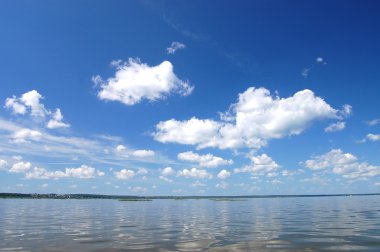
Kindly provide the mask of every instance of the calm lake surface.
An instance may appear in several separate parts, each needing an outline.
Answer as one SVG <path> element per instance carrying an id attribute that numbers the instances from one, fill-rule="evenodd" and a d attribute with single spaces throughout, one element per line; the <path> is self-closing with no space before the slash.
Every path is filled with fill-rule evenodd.
<path id="1" fill-rule="evenodd" d="M 380 251 L 380 196 L 355 196 L 351 197 L 276 198 L 244 199 L 240 201 L 186 200 L 156 200 L 144 202 L 125 202 L 114 200 L 66 200 L 44 199 L 0 199 L 0 251 L 52 251 L 85 251 L 110 252 L 133 251 L 338 251 Z"/>

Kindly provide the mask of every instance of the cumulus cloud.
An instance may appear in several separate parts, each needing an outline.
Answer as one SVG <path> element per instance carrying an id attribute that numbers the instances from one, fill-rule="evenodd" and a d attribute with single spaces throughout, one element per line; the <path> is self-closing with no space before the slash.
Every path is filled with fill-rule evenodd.
<path id="1" fill-rule="evenodd" d="M 9 172 L 14 173 L 23 173 L 29 170 L 30 170 L 31 166 L 31 163 L 29 162 L 18 162 L 14 164 L 13 164 L 11 168 L 10 167 Z"/>
<path id="2" fill-rule="evenodd" d="M 58 107 L 54 113 L 52 113 L 52 118 L 48 121 L 47 126 L 47 128 L 53 129 L 58 128 L 66 128 L 70 127 L 70 125 L 66 123 L 63 122 L 63 116 L 59 108 L 58 110 Z"/>
<path id="3" fill-rule="evenodd" d="M 0 159 L 0 170 L 5 170 L 7 166 L 8 162 L 6 160 Z"/>
<path id="4" fill-rule="evenodd" d="M 119 144 L 115 149 L 117 154 L 127 156 L 132 156 L 138 158 L 142 158 L 151 157 L 155 155 L 155 152 L 151 150 L 128 150 L 126 146 Z"/>
<path id="5" fill-rule="evenodd" d="M 187 169 L 183 169 L 183 170 L 178 172 L 178 176 L 182 176 L 188 178 L 208 179 L 210 179 L 212 178 L 212 175 L 205 170 L 200 169 L 193 167 L 195 168 Z"/>
<path id="6" fill-rule="evenodd" d="M 81 165 L 80 167 L 76 168 L 66 168 L 66 172 L 67 176 L 76 178 L 85 179 L 94 178 L 95 176 L 95 168 L 87 166 L 88 165 Z"/>
<path id="7" fill-rule="evenodd" d="M 37 141 L 41 138 L 42 134 L 41 132 L 35 130 L 25 129 L 21 129 L 17 131 L 12 135 L 12 142 L 19 143 L 24 143 L 29 142 L 29 140 Z"/>
<path id="8" fill-rule="evenodd" d="M 187 46 L 186 45 L 179 42 L 172 42 L 170 47 L 167 48 L 167 53 L 169 54 L 173 54 L 178 50 L 183 49 Z"/>
<path id="9" fill-rule="evenodd" d="M 192 93 L 193 87 L 186 82 L 179 79 L 173 72 L 173 66 L 169 61 L 165 61 L 156 66 L 150 66 L 141 62 L 137 59 L 130 58 L 127 62 L 116 61 L 113 65 L 116 67 L 116 72 L 114 77 L 108 78 L 105 82 L 100 76 L 92 77 L 95 84 L 99 85 L 101 89 L 98 93 L 99 99 L 103 100 L 118 101 L 128 105 L 134 105 L 145 99 L 151 101 L 162 100 L 172 93 L 178 93 L 183 96 L 186 96 Z"/>
<path id="10" fill-rule="evenodd" d="M 117 179 L 121 179 L 124 180 L 132 178 L 135 176 L 135 172 L 132 170 L 126 169 L 122 169 L 122 170 L 114 172 L 115 175 Z"/>
<path id="11" fill-rule="evenodd" d="M 346 127 L 345 122 L 335 122 L 337 123 L 333 123 L 329 125 L 329 126 L 325 128 L 325 132 L 335 132 L 340 131 L 344 129 Z"/>
<path id="12" fill-rule="evenodd" d="M 251 164 L 238 169 L 234 169 L 235 173 L 246 172 L 251 173 L 254 175 L 267 175 L 274 172 L 281 167 L 270 157 L 266 154 L 262 154 L 257 156 L 252 156 L 250 157 L 251 161 Z"/>
<path id="13" fill-rule="evenodd" d="M 69 178 L 69 177 L 81 179 L 91 179 L 96 177 L 97 176 L 105 176 L 104 172 L 96 170 L 95 168 L 85 165 L 81 165 L 80 167 L 74 168 L 67 168 L 63 171 L 50 171 L 43 168 L 35 167 L 29 171 L 25 173 L 25 177 L 28 179 L 50 179 Z"/>
<path id="14" fill-rule="evenodd" d="M 265 145 L 269 139 L 278 139 L 288 136 L 301 134 L 309 125 L 316 121 L 324 119 L 341 119 L 340 111 L 333 108 L 321 98 L 316 96 L 311 90 L 302 90 L 287 98 L 272 97 L 269 91 L 264 88 L 256 88 L 252 87 L 247 89 L 244 93 L 239 94 L 239 98 L 236 104 L 231 105 L 230 110 L 223 114 L 219 121 L 208 119 L 199 119 L 194 117 L 189 120 L 181 121 L 173 119 L 166 121 L 159 122 L 156 126 L 156 131 L 153 135 L 156 140 L 165 143 L 169 142 L 183 144 L 196 145 L 198 149 L 209 147 L 216 147 L 221 149 L 225 149 L 229 148 L 233 149 L 245 147 L 258 149 Z"/>
<path id="15" fill-rule="evenodd" d="M 303 163 L 306 167 L 312 170 L 323 170 L 328 171 L 335 174 L 341 175 L 345 178 L 352 178 L 350 179 L 359 178 L 364 178 L 378 176 L 380 175 L 380 166 L 371 165 L 365 162 L 359 162 L 357 157 L 350 153 L 345 153 L 339 149 L 334 149 L 329 152 L 323 155 L 317 156 L 312 159 L 308 160 Z"/>
<path id="16" fill-rule="evenodd" d="M 209 153 L 205 155 L 200 155 L 191 151 L 186 151 L 188 152 L 183 152 L 178 154 L 177 157 L 179 160 L 197 163 L 202 167 L 212 168 L 224 165 L 228 165 L 233 164 L 233 160 L 226 160 L 220 157 L 215 156 Z"/>
<path id="17" fill-rule="evenodd" d="M 231 173 L 228 171 L 224 169 L 222 170 L 218 173 L 217 177 L 221 179 L 225 179 L 231 176 Z"/>
<path id="18" fill-rule="evenodd" d="M 165 167 L 161 172 L 162 176 L 170 176 L 175 174 L 175 172 L 173 168 L 171 167 Z"/>
<path id="19" fill-rule="evenodd" d="M 194 117 L 189 120 L 185 121 L 178 121 L 173 119 L 166 121 L 160 122 L 156 127 L 156 132 L 154 135 L 155 140 L 165 143 L 173 142 L 176 143 L 192 145 L 198 145 L 199 148 L 203 148 L 211 146 L 216 146 L 217 137 L 220 127 L 219 123 L 209 119 L 203 120 L 198 119 Z"/>
<path id="20" fill-rule="evenodd" d="M 63 116 L 60 109 L 58 108 L 53 112 L 50 110 L 45 108 L 44 104 L 41 103 L 43 96 L 35 90 L 32 90 L 21 95 L 21 97 L 12 96 L 11 98 L 7 98 L 5 102 L 5 108 L 10 109 L 15 114 L 25 114 L 29 112 L 31 116 L 43 118 L 48 117 L 50 118 L 45 127 L 52 129 L 57 128 L 66 128 L 70 126 L 69 124 L 63 122 Z"/>
<path id="21" fill-rule="evenodd" d="M 369 133 L 371 134 L 367 134 L 366 139 L 370 140 L 371 141 L 380 141 L 380 134 L 373 134 Z"/>
<path id="22" fill-rule="evenodd" d="M 26 112 L 26 107 L 21 103 L 18 100 L 14 95 L 12 98 L 7 98 L 5 104 L 5 108 L 10 109 L 11 109 L 14 114 L 25 114 Z"/>
<path id="23" fill-rule="evenodd" d="M 132 152 L 132 154 L 133 156 L 142 158 L 145 157 L 151 157 L 155 155 L 155 152 L 151 150 L 136 150 Z"/>
<path id="24" fill-rule="evenodd" d="M 118 145 L 116 148 L 116 152 L 121 153 L 125 151 L 126 149 L 127 148 L 123 145 Z"/>

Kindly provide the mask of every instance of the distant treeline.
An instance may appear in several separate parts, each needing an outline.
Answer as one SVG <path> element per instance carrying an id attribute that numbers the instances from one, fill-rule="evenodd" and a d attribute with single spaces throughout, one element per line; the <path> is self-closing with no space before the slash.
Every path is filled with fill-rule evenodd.
<path id="1" fill-rule="evenodd" d="M 0 198 L 9 198 L 32 199 L 105 199 L 128 200 L 143 200 L 166 199 L 184 200 L 189 199 L 238 199 L 261 198 L 278 198 L 301 197 L 321 197 L 344 196 L 369 196 L 380 195 L 380 193 L 354 194 L 330 194 L 308 195 L 257 195 L 235 196 L 131 196 L 109 195 L 87 194 L 33 194 L 11 193 L 0 193 Z"/>

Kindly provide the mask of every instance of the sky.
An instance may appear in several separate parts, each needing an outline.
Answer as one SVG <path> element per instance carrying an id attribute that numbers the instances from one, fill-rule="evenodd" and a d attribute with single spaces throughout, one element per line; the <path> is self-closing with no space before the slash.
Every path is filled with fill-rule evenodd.
<path id="1" fill-rule="evenodd" d="M 380 192 L 380 73 L 378 68 L 380 55 L 380 3 L 376 1 L 344 1 L 340 0 L 304 1 L 291 0 L 281 1 L 117 1 L 50 1 L 2 0 L 0 7 L 0 192 L 39 193 L 86 193 L 120 195 L 253 195 L 286 194 L 373 193 Z"/>

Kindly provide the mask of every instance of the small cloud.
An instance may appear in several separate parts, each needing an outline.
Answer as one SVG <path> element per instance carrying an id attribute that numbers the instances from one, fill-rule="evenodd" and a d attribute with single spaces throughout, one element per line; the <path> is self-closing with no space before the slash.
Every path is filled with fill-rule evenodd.
<path id="1" fill-rule="evenodd" d="M 133 170 L 123 169 L 122 170 L 114 172 L 115 175 L 117 179 L 121 179 L 124 180 L 132 178 L 135 176 L 135 172 Z"/>
<path id="2" fill-rule="evenodd" d="M 155 152 L 151 150 L 135 150 L 137 151 L 133 151 L 132 154 L 133 156 L 141 158 L 147 157 L 151 157 L 155 155 Z"/>
<path id="3" fill-rule="evenodd" d="M 231 176 L 231 173 L 228 171 L 224 169 L 225 170 L 221 170 L 218 174 L 217 177 L 220 179 L 225 179 Z"/>
<path id="4" fill-rule="evenodd" d="M 303 69 L 301 73 L 301 75 L 305 78 L 307 78 L 309 75 L 311 70 L 319 65 L 325 65 L 327 64 L 325 60 L 321 57 L 317 57 L 315 60 L 314 64 L 313 62 L 309 67 Z"/>
<path id="5" fill-rule="evenodd" d="M 316 59 L 316 63 L 319 64 L 327 64 L 322 57 L 317 57 Z"/>
<path id="6" fill-rule="evenodd" d="M 162 176 L 167 176 L 174 175 L 175 173 L 174 169 L 171 167 L 165 167 L 161 172 Z"/>
<path id="7" fill-rule="evenodd" d="M 173 54 L 178 50 L 183 49 L 187 46 L 186 45 L 179 42 L 172 42 L 170 47 L 167 48 L 167 53 L 169 54 Z"/>
<path id="8" fill-rule="evenodd" d="M 368 121 L 365 123 L 369 126 L 374 126 L 379 124 L 380 123 L 380 119 L 376 119 Z"/>
<path id="9" fill-rule="evenodd" d="M 303 69 L 303 71 L 301 73 L 302 76 L 306 78 L 310 75 L 309 74 L 310 69 L 308 68 L 307 68 Z"/>
<path id="10" fill-rule="evenodd" d="M 335 122 L 337 123 L 333 123 L 329 125 L 329 126 L 325 128 L 325 132 L 330 132 L 328 133 L 340 131 L 344 129 L 346 127 L 345 122 Z"/>
<path id="11" fill-rule="evenodd" d="M 172 183 L 173 181 L 173 180 L 168 178 L 165 176 L 161 175 L 160 177 L 159 175 L 159 179 L 163 180 L 169 183 Z"/>
<path id="12" fill-rule="evenodd" d="M 204 155 L 200 155 L 191 151 L 186 151 L 188 152 L 183 152 L 178 154 L 177 157 L 179 160 L 197 163 L 202 167 L 212 168 L 220 166 L 233 164 L 233 160 L 226 160 L 220 157 L 215 156 L 209 153 Z"/>
<path id="13" fill-rule="evenodd" d="M 216 187 L 217 188 L 224 189 L 224 190 L 228 189 L 229 185 L 229 184 L 224 181 L 219 182 L 221 183 L 216 184 L 215 188 Z"/>
<path id="14" fill-rule="evenodd" d="M 339 112 L 343 115 L 342 116 L 346 118 L 352 115 L 353 111 L 352 106 L 348 104 L 346 104 L 342 106 L 342 110 Z"/>
<path id="15" fill-rule="evenodd" d="M 367 134 L 366 138 L 371 141 L 380 141 L 380 134 Z"/>
<path id="16" fill-rule="evenodd" d="M 123 145 L 118 145 L 116 148 L 116 152 L 119 153 L 121 153 L 125 151 L 126 149 L 127 148 Z"/>
<path id="17" fill-rule="evenodd" d="M 212 175 L 205 170 L 199 169 L 195 168 L 187 169 L 183 169 L 183 170 L 178 172 L 178 176 L 182 176 L 188 178 L 192 178 L 207 179 L 211 179 L 212 177 Z"/>
<path id="18" fill-rule="evenodd" d="M 70 125 L 66 123 L 63 122 L 63 116 L 59 108 L 57 108 L 55 112 L 52 115 L 52 117 L 48 122 L 46 127 L 50 129 L 61 128 L 66 128 L 70 127 Z"/>

